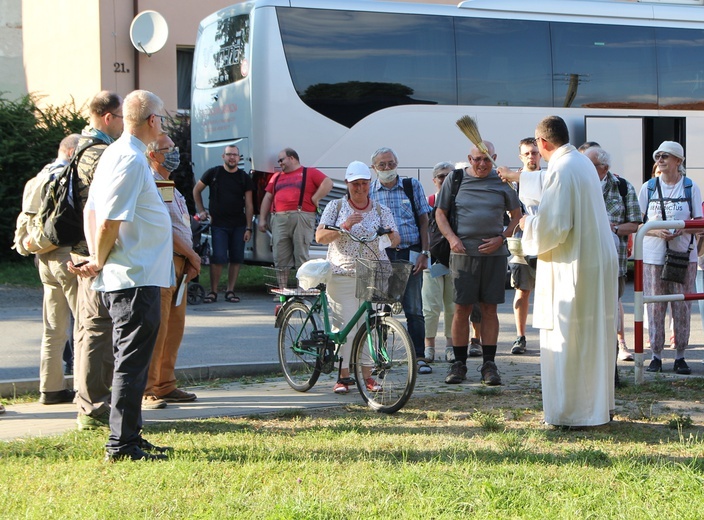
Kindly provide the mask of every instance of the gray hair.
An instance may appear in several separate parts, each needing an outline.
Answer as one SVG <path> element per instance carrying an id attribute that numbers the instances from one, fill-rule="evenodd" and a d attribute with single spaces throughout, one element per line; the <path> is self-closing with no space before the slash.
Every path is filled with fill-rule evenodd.
<path id="1" fill-rule="evenodd" d="M 433 168 L 433 178 L 437 177 L 437 175 L 443 172 L 448 170 L 451 171 L 455 169 L 454 165 L 452 163 L 446 162 L 438 162 Z"/>
<path id="2" fill-rule="evenodd" d="M 136 127 L 142 124 L 153 114 L 160 115 L 163 111 L 163 103 L 161 99 L 150 91 L 144 90 L 135 90 L 126 96 L 123 102 L 123 108 L 124 120 L 132 127 Z"/>
<path id="3" fill-rule="evenodd" d="M 608 167 L 612 166 L 611 165 L 611 158 L 609 153 L 602 148 L 597 146 L 592 146 L 584 150 L 583 154 L 591 158 L 593 157 L 599 163 Z"/>
<path id="4" fill-rule="evenodd" d="M 395 162 L 398 163 L 398 158 L 394 151 L 390 148 L 386 147 L 382 147 L 377 150 L 372 154 L 371 159 L 372 164 L 374 164 L 375 158 L 380 155 L 386 153 L 391 153 L 394 157 Z"/>

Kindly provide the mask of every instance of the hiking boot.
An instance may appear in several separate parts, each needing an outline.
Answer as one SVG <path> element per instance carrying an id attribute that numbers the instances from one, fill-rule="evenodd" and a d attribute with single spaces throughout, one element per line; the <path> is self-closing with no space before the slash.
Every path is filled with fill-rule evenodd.
<path id="1" fill-rule="evenodd" d="M 445 357 L 446 361 L 450 363 L 454 363 L 455 361 L 455 356 L 453 347 L 446 347 L 445 352 Z"/>
<path id="2" fill-rule="evenodd" d="M 647 372 L 661 372 L 662 370 L 662 363 L 661 359 L 653 358 L 655 359 L 652 359 L 649 365 L 646 369 Z"/>
<path id="3" fill-rule="evenodd" d="M 519 336 L 514 342 L 511 350 L 511 354 L 524 354 L 526 351 L 526 340 L 525 336 Z"/>
<path id="4" fill-rule="evenodd" d="M 95 416 L 88 415 L 79 413 L 77 418 L 78 431 L 104 429 L 109 429 L 110 410 L 107 410 L 102 413 Z"/>
<path id="5" fill-rule="evenodd" d="M 632 353 L 628 348 L 624 342 L 620 342 L 618 348 L 619 352 L 618 353 L 618 359 L 622 361 L 634 361 L 634 357 Z"/>
<path id="6" fill-rule="evenodd" d="M 455 361 L 452 365 L 445 380 L 445 384 L 458 384 L 466 379 L 467 367 L 460 361 Z"/>
<path id="7" fill-rule="evenodd" d="M 188 402 L 195 401 L 197 398 L 196 394 L 187 392 L 177 388 L 167 394 L 160 397 L 163 400 L 168 403 L 171 402 L 175 403 L 182 402 Z"/>
<path id="8" fill-rule="evenodd" d="M 166 407 L 168 403 L 164 399 L 160 398 L 154 394 L 147 394 L 143 396 L 142 403 L 142 409 L 162 409 Z"/>
<path id="9" fill-rule="evenodd" d="M 674 365 L 674 370 L 676 374 L 687 375 L 691 374 L 691 369 L 687 364 L 684 358 L 680 358 L 675 360 Z"/>
<path id="10" fill-rule="evenodd" d="M 431 347 L 427 346 L 429 347 L 425 347 L 424 357 L 428 363 L 432 363 L 434 361 L 435 353 L 435 347 Z"/>
<path id="11" fill-rule="evenodd" d="M 491 386 L 497 386 L 502 384 L 501 379 L 499 375 L 498 369 L 495 363 L 491 361 L 487 361 L 480 367 L 481 377 L 481 382 L 486 385 Z"/>
<path id="12" fill-rule="evenodd" d="M 469 357 L 480 357 L 483 355 L 483 351 L 482 346 L 477 338 L 471 338 L 469 347 L 468 352 Z"/>
<path id="13" fill-rule="evenodd" d="M 62 389 L 64 390 L 49 392 L 41 392 L 41 395 L 39 399 L 39 403 L 46 405 L 60 404 L 65 403 L 70 403 L 74 401 L 75 391 L 67 389 Z"/>

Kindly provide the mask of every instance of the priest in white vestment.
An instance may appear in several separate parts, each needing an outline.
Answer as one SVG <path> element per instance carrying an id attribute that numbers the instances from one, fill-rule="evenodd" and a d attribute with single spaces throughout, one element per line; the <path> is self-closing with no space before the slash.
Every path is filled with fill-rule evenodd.
<path id="1" fill-rule="evenodd" d="M 570 145 L 567 126 L 560 117 L 551 116 L 541 121 L 536 130 L 536 139 L 541 156 L 549 163 L 542 187 L 533 185 L 538 179 L 521 178 L 521 190 L 543 191 L 537 215 L 522 217 L 521 226 L 524 230 L 522 244 L 525 255 L 538 255 L 533 321 L 533 325 L 540 329 L 542 394 L 545 422 L 552 425 L 567 426 L 593 426 L 609 423 L 614 406 L 614 375 L 616 356 L 617 279 L 618 273 L 617 255 L 598 177 L 590 160 Z"/>

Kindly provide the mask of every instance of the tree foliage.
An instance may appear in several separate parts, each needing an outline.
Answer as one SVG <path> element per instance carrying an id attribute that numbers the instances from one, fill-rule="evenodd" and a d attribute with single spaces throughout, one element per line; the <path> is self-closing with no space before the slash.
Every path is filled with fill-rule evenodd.
<path id="1" fill-rule="evenodd" d="M 11 248 L 16 218 L 21 208 L 22 193 L 26 181 L 40 171 L 42 167 L 56 158 L 59 144 L 63 137 L 71 133 L 79 133 L 88 122 L 73 102 L 58 107 L 48 106 L 39 108 L 37 97 L 31 94 L 14 101 L 6 100 L 0 92 L 0 201 L 0 260 L 17 260 L 22 259 Z"/>

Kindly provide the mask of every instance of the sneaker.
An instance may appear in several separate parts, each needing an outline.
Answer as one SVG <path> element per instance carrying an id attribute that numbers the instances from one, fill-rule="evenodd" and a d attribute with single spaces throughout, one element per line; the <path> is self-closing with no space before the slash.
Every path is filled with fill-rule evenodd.
<path id="1" fill-rule="evenodd" d="M 482 346 L 477 338 L 471 338 L 468 353 L 469 357 L 480 357 L 483 355 L 483 351 Z"/>
<path id="2" fill-rule="evenodd" d="M 424 356 L 426 360 L 428 363 L 432 363 L 434 361 L 435 353 L 435 348 L 433 347 L 426 347 L 425 349 Z"/>
<path id="3" fill-rule="evenodd" d="M 526 351 L 526 340 L 525 336 L 519 336 L 514 342 L 511 350 L 511 354 L 524 354 Z"/>
<path id="4" fill-rule="evenodd" d="M 151 454 L 153 453 L 148 453 L 137 446 L 133 446 L 123 451 L 115 452 L 106 452 L 105 459 L 106 462 L 114 462 L 120 460 L 124 460 L 139 461 L 137 460 L 154 461 L 166 460 L 168 459 L 167 455 L 161 453 Z"/>
<path id="5" fill-rule="evenodd" d="M 632 353 L 628 348 L 624 342 L 620 342 L 618 347 L 619 351 L 618 355 L 618 359 L 622 361 L 634 361 L 634 357 Z"/>
<path id="6" fill-rule="evenodd" d="M 39 399 L 39 403 L 46 405 L 60 404 L 65 403 L 70 403 L 74 401 L 75 391 L 67 389 L 62 390 L 50 392 L 41 392 L 41 395 Z"/>
<path id="7" fill-rule="evenodd" d="M 370 377 L 365 379 L 365 385 L 367 389 L 368 390 L 372 392 L 380 392 L 382 389 L 382 385 L 380 384 L 374 379 Z"/>
<path id="8" fill-rule="evenodd" d="M 497 386 L 502 384 L 501 379 L 499 375 L 498 369 L 495 363 L 491 361 L 487 361 L 480 367 L 481 377 L 481 382 L 486 385 L 491 386 Z"/>
<path id="9" fill-rule="evenodd" d="M 460 361 L 455 361 L 451 367 L 445 380 L 445 384 L 458 384 L 466 379 L 467 368 L 465 364 Z"/>
<path id="10" fill-rule="evenodd" d="M 674 365 L 674 370 L 676 374 L 687 375 L 691 374 L 691 370 L 687 364 L 684 358 L 680 358 L 675 360 Z"/>
<path id="11" fill-rule="evenodd" d="M 338 380 L 334 386 L 333 388 L 333 392 L 337 394 L 345 394 L 349 393 L 349 386 L 346 384 Z"/>
<path id="12" fill-rule="evenodd" d="M 154 445 L 142 437 L 140 436 L 137 444 L 140 449 L 146 452 L 151 452 L 164 453 L 173 452 L 173 447 L 166 447 L 158 446 Z"/>
<path id="13" fill-rule="evenodd" d="M 450 363 L 454 363 L 455 361 L 455 356 L 453 347 L 446 347 L 445 352 L 445 357 L 446 361 Z"/>
<path id="14" fill-rule="evenodd" d="M 167 403 L 171 402 L 175 403 L 182 402 L 188 402 L 195 401 L 197 398 L 196 394 L 187 392 L 177 388 L 171 392 L 167 394 L 159 397 Z"/>
<path id="15" fill-rule="evenodd" d="M 147 394 L 143 396 L 142 403 L 142 409 L 162 409 L 166 407 L 168 403 L 164 399 L 160 398 L 154 394 Z"/>
<path id="16" fill-rule="evenodd" d="M 101 414 L 94 416 L 79 413 L 77 418 L 78 431 L 104 429 L 109 429 L 109 423 L 110 413 L 108 409 Z"/>
<path id="17" fill-rule="evenodd" d="M 655 359 L 652 359 L 649 365 L 646 369 L 647 372 L 661 372 L 662 370 L 662 363 L 661 359 L 653 358 Z"/>

